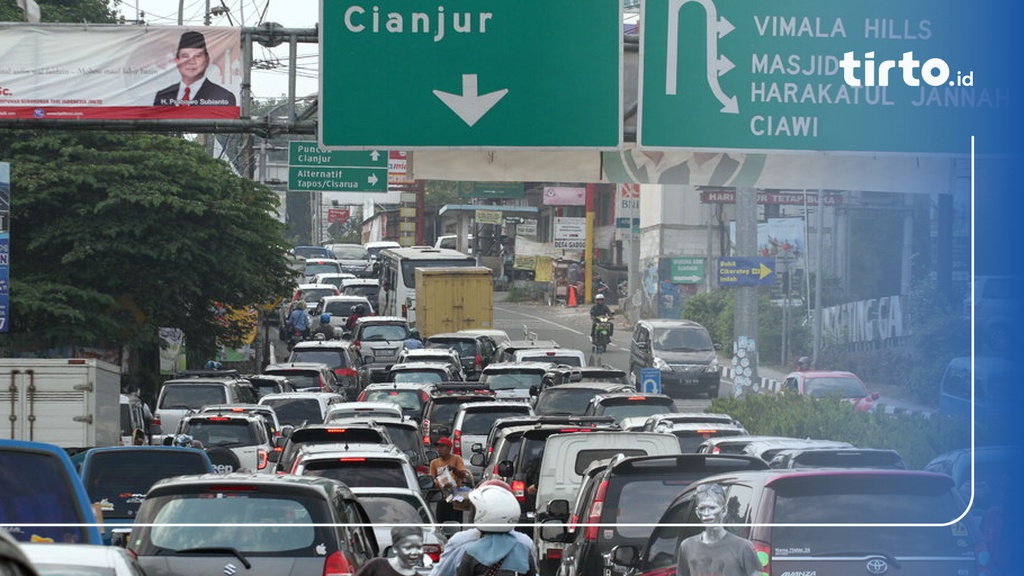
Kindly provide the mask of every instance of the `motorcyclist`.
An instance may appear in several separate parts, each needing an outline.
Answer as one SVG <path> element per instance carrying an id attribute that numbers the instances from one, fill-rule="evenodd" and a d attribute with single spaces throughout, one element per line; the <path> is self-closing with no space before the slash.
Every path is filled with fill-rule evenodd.
<path id="1" fill-rule="evenodd" d="M 331 323 L 332 314 L 324 312 L 320 315 L 319 319 L 320 325 L 313 331 L 312 338 L 317 339 L 317 335 L 322 335 L 324 340 L 330 340 L 335 338 L 335 330 Z"/>
<path id="2" fill-rule="evenodd" d="M 499 576 L 533 576 L 538 573 L 533 548 L 512 534 L 521 512 L 519 503 L 512 493 L 498 486 L 487 486 L 474 490 L 468 496 L 475 510 L 473 524 L 481 534 L 481 538 L 465 546 L 465 552 L 461 559 L 455 572 L 456 576 L 477 576 L 488 574 Z"/>
<path id="3" fill-rule="evenodd" d="M 591 337 L 591 341 L 596 343 L 596 339 L 598 319 L 602 317 L 609 318 L 612 316 L 612 312 L 609 306 L 605 302 L 605 298 L 604 294 L 596 294 L 594 306 L 591 308 L 590 313 L 592 320 Z M 610 338 L 614 327 L 610 326 L 608 336 Z"/>
<path id="4" fill-rule="evenodd" d="M 344 330 L 351 333 L 354 329 L 357 320 L 366 315 L 366 308 L 364 305 L 360 304 L 354 307 L 351 313 L 346 320 Z"/>
<path id="5" fill-rule="evenodd" d="M 808 356 L 803 356 L 798 359 L 797 364 L 796 371 L 807 371 L 811 370 L 811 360 Z"/>
<path id="6" fill-rule="evenodd" d="M 417 329 L 414 328 L 409 331 L 409 335 L 403 342 L 403 348 L 407 350 L 420 349 L 424 348 L 421 338 Z"/>
<path id="7" fill-rule="evenodd" d="M 289 333 L 296 331 L 301 333 L 303 338 L 308 337 L 310 325 L 310 318 L 309 314 L 304 306 L 296 306 L 290 314 L 288 320 Z"/>

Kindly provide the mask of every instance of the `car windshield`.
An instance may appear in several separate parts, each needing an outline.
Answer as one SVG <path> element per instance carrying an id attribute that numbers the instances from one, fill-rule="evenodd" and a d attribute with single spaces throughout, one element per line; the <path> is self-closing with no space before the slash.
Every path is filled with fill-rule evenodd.
<path id="1" fill-rule="evenodd" d="M 250 426 L 248 421 L 235 419 L 222 419 L 218 417 L 190 419 L 183 429 L 183 433 L 190 435 L 193 439 L 201 441 L 205 447 L 236 447 L 258 445 L 260 441 L 255 432 L 254 427 Z"/>
<path id="2" fill-rule="evenodd" d="M 392 341 L 405 340 L 408 336 L 408 329 L 405 325 L 399 324 L 371 324 L 363 327 L 359 336 L 359 340 L 366 341 Z"/>
<path id="3" fill-rule="evenodd" d="M 317 302 L 323 297 L 336 294 L 336 289 L 330 286 L 323 288 L 309 289 L 303 290 L 301 296 L 309 305 Z"/>
<path id="4" fill-rule="evenodd" d="M 295 389 L 304 388 L 321 388 L 319 372 L 291 370 L 285 371 L 281 371 L 267 372 L 277 375 L 281 375 L 286 377 Z"/>
<path id="5" fill-rule="evenodd" d="M 330 313 L 333 317 L 338 318 L 345 319 L 352 314 L 354 308 L 359 305 L 368 306 L 368 301 L 352 300 L 346 300 L 344 301 L 331 301 L 327 303 L 324 308 L 324 312 Z"/>
<path id="6" fill-rule="evenodd" d="M 435 260 L 411 259 L 403 259 L 401 262 L 402 271 L 405 287 L 411 289 L 415 289 L 415 268 L 422 268 L 449 267 L 467 267 L 476 265 L 475 259 L 468 257 L 464 259 L 439 259 Z"/>
<path id="7" fill-rule="evenodd" d="M 125 518 L 134 519 L 147 491 L 158 480 L 175 476 L 210 472 L 210 465 L 200 452 L 191 450 L 148 450 L 114 450 L 95 452 L 89 455 L 84 471 L 83 483 L 92 502 L 102 502 L 104 519 Z"/>
<path id="8" fill-rule="evenodd" d="M 417 412 L 422 408 L 421 397 L 421 392 L 414 390 L 405 390 L 383 389 L 381 390 L 372 390 L 365 393 L 364 401 L 371 402 L 387 402 L 398 405 L 405 411 L 411 410 Z"/>
<path id="9" fill-rule="evenodd" d="M 963 506 L 957 502 L 946 480 L 930 477 L 880 475 L 859 477 L 853 482 L 849 476 L 827 477 L 797 477 L 774 483 L 775 495 L 772 535 L 772 547 L 776 550 L 799 550 L 800 556 L 825 556 L 856 550 L 866 553 L 897 553 L 901 556 L 946 557 L 953 555 L 970 557 L 975 553 L 966 528 L 961 524 L 943 527 L 870 527 L 846 526 L 831 528 L 790 525 L 795 524 L 883 524 L 897 523 L 936 524 L 948 523 L 962 514 Z"/>
<path id="10" fill-rule="evenodd" d="M 475 356 L 477 352 L 476 340 L 466 339 L 440 338 L 432 338 L 425 342 L 426 348 L 439 348 L 455 350 L 461 358 L 470 358 Z"/>
<path id="11" fill-rule="evenodd" d="M 838 395 L 844 398 L 861 398 L 867 395 L 863 386 L 857 379 L 846 377 L 817 377 L 806 379 L 804 385 L 804 391 L 806 395 L 817 398 L 833 395 Z"/>
<path id="12" fill-rule="evenodd" d="M 195 494 L 175 494 L 147 499 L 148 508 L 155 511 L 151 523 L 155 525 L 142 528 L 132 548 L 141 555 L 152 555 L 167 551 L 226 548 L 234 549 L 243 554 L 300 551 L 299 556 L 316 556 L 316 544 L 324 537 L 313 524 L 327 522 L 326 503 L 298 495 L 285 496 L 262 490 L 251 490 L 245 485 L 234 491 L 229 484 L 217 490 L 203 490 Z M 258 526 L 254 524 L 275 524 L 276 526 Z"/>
<path id="13" fill-rule="evenodd" d="M 590 400 L 598 390 L 586 388 L 576 389 L 553 387 L 545 390 L 539 395 L 535 410 L 538 415 L 554 415 L 558 414 L 579 415 L 584 414 Z"/>
<path id="14" fill-rule="evenodd" d="M 362 296 L 366 297 L 377 296 L 381 288 L 377 285 L 364 285 L 353 285 L 345 286 L 342 291 L 344 295 Z"/>
<path id="15" fill-rule="evenodd" d="M 711 438 L 743 435 L 744 433 L 739 430 L 724 430 L 708 429 L 706 430 L 682 430 L 673 432 L 678 438 L 681 453 L 696 453 L 702 444 L 707 440 Z"/>
<path id="16" fill-rule="evenodd" d="M 524 405 L 522 409 L 516 410 L 505 410 L 501 409 L 497 410 L 473 411 L 466 413 L 463 419 L 461 431 L 462 435 L 488 435 L 494 423 L 497 419 L 515 416 L 520 416 L 529 413 L 528 407 Z"/>
<path id="17" fill-rule="evenodd" d="M 347 367 L 346 356 L 341 350 L 334 350 L 322 348 L 310 349 L 306 349 L 296 348 L 293 352 L 289 362 L 298 362 L 321 363 L 334 368 L 342 368 Z"/>
<path id="18" fill-rule="evenodd" d="M 543 372 L 533 371 L 517 371 L 510 370 L 498 372 L 486 373 L 482 376 L 481 381 L 487 384 L 488 388 L 492 390 L 528 390 L 535 385 L 539 387 L 543 377 Z"/>
<path id="19" fill-rule="evenodd" d="M 702 329 L 688 328 L 665 328 L 655 330 L 652 340 L 654 349 L 662 351 L 688 352 L 705 351 L 713 350 L 713 344 L 707 332 Z"/>
<path id="20" fill-rule="evenodd" d="M 393 525 L 400 524 L 418 524 L 431 523 L 429 516 L 419 503 L 412 496 L 402 495 L 376 495 L 360 494 L 357 499 L 364 506 L 371 522 L 381 524 Z"/>
<path id="21" fill-rule="evenodd" d="M 532 353 L 525 353 L 520 355 L 520 360 L 526 362 L 542 362 L 560 365 L 579 367 L 583 366 L 583 360 L 577 355 L 565 355 L 545 353 L 536 354 Z"/>
<path id="22" fill-rule="evenodd" d="M 343 246 L 335 245 L 332 249 L 335 259 L 348 260 L 369 260 L 369 255 L 366 249 L 361 246 Z"/>
<path id="23" fill-rule="evenodd" d="M 222 404 L 226 402 L 226 389 L 224 385 L 182 384 L 165 385 L 159 408 L 164 409 L 186 408 L 197 410 L 206 404 Z"/>
<path id="24" fill-rule="evenodd" d="M 275 398 L 271 399 L 262 399 L 261 403 L 269 405 L 273 407 L 280 423 L 297 427 L 309 423 L 323 423 L 323 416 L 319 402 L 313 398 Z"/>
<path id="25" fill-rule="evenodd" d="M 326 247 L 306 246 L 294 247 L 293 253 L 295 256 L 306 259 L 331 257 L 331 253 Z"/>
<path id="26" fill-rule="evenodd" d="M 434 370 L 424 370 L 420 371 L 406 370 L 393 373 L 392 377 L 392 381 L 398 383 L 418 383 L 427 384 L 440 383 L 446 381 L 442 373 Z"/>
<path id="27" fill-rule="evenodd" d="M 449 401 L 445 402 L 434 402 L 432 406 L 429 410 L 428 418 L 432 425 L 439 424 L 452 425 L 454 422 L 454 418 L 462 404 L 460 401 Z"/>
<path id="28" fill-rule="evenodd" d="M 328 460 L 316 460 L 308 462 L 303 465 L 303 475 L 329 478 L 340 481 L 351 487 L 409 487 L 400 461 L 368 458 L 335 458 Z"/>
<path id="29" fill-rule="evenodd" d="M 82 524 L 87 521 L 74 501 L 76 497 L 73 482 L 60 459 L 50 453 L 18 450 L 2 450 L 0 454 L 0 524 L 8 525 L 9 534 L 17 540 L 26 541 L 37 536 L 44 538 L 52 538 L 57 542 L 88 543 L 87 529 Z M 18 524 L 65 524 L 65 526 L 48 526 L 22 527 Z"/>

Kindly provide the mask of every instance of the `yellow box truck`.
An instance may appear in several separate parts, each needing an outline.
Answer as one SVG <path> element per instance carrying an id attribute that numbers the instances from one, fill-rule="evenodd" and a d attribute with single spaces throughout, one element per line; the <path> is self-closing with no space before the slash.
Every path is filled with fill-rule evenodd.
<path id="1" fill-rule="evenodd" d="M 416 327 L 423 339 L 436 334 L 445 333 L 468 329 L 491 329 L 493 325 L 493 273 L 489 268 L 476 266 L 472 267 L 442 267 L 420 268 L 415 269 L 417 300 Z"/>

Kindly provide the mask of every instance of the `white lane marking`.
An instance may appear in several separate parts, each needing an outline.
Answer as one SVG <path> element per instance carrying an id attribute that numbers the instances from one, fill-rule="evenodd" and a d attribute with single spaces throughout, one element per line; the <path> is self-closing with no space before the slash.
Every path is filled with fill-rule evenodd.
<path id="1" fill-rule="evenodd" d="M 520 315 L 529 318 L 556 326 L 560 329 L 569 331 L 589 339 L 590 335 L 586 333 L 581 332 L 545 318 L 536 316 L 522 312 L 496 306 L 494 308 L 502 311 Z M 621 351 L 628 351 L 628 349 L 611 343 L 608 348 L 615 348 Z"/>

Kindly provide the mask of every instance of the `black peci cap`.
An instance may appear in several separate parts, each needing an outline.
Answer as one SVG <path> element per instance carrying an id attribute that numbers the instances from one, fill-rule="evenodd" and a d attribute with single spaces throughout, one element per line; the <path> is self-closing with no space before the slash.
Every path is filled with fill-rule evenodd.
<path id="1" fill-rule="evenodd" d="M 181 36 L 178 47 L 178 51 L 184 48 L 200 48 L 204 50 L 207 49 L 204 35 L 198 32 L 192 31 L 186 31 Z"/>

